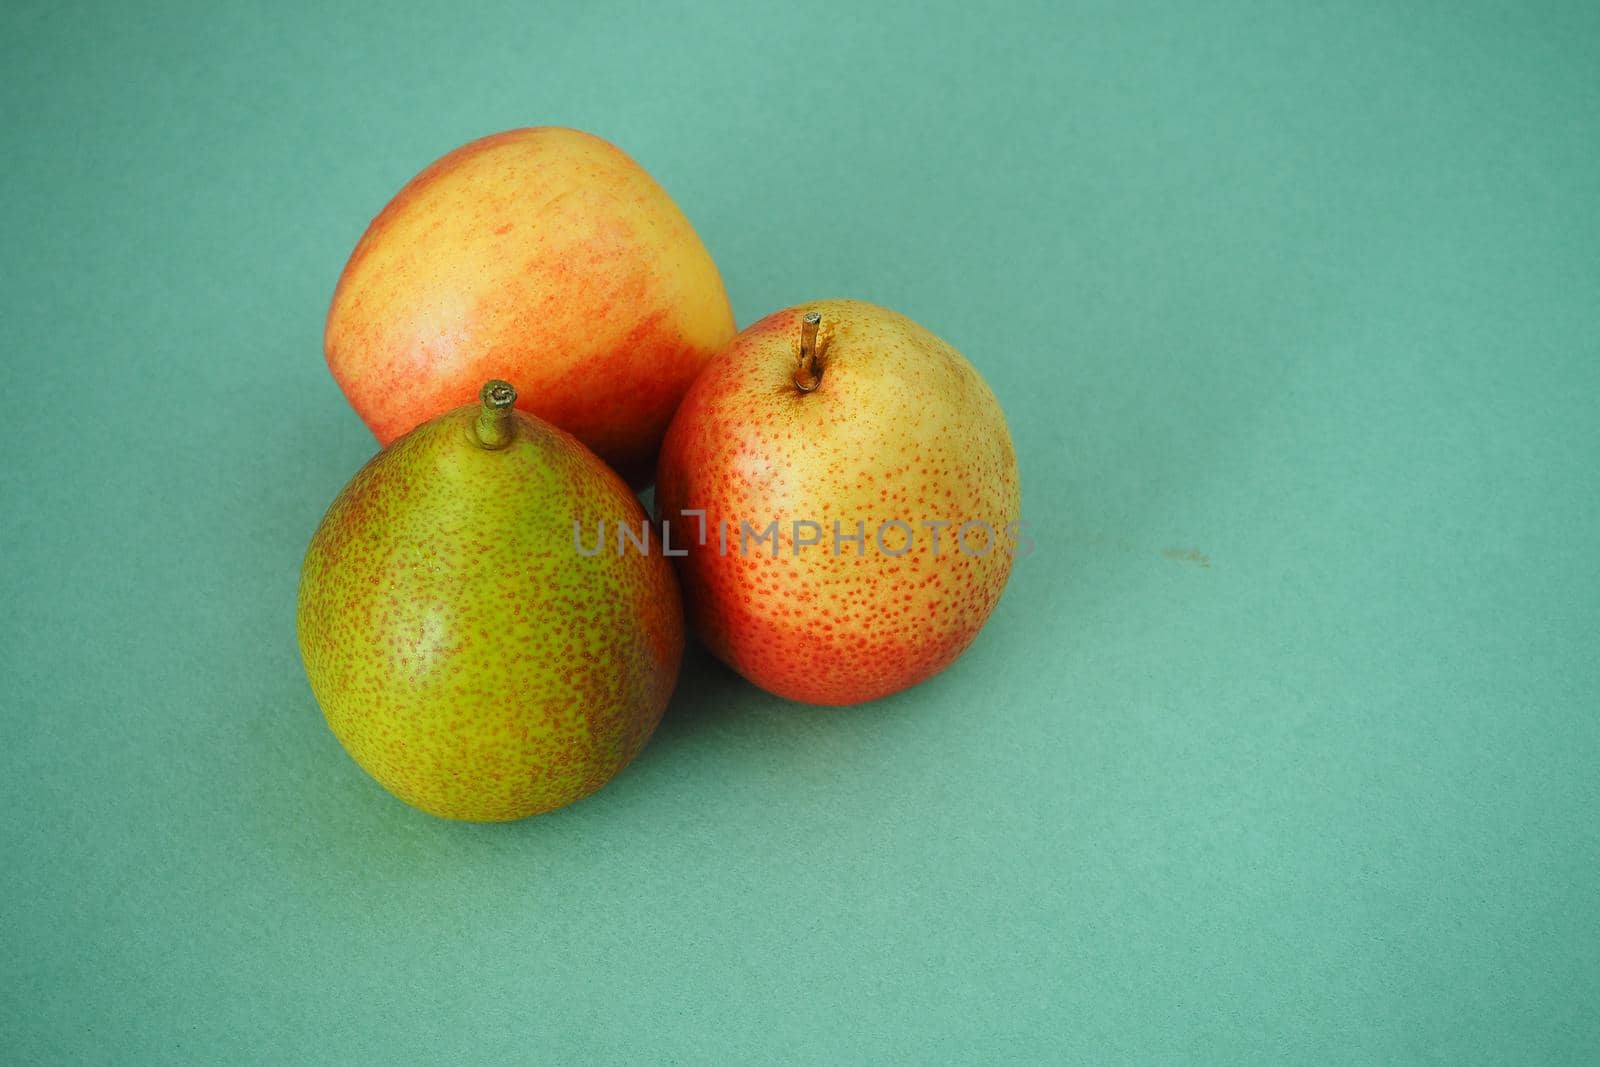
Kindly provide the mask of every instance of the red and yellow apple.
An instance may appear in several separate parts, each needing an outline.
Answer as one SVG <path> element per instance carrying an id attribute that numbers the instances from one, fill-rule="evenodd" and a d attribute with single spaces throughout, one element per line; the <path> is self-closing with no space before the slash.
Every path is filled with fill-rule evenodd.
<path id="1" fill-rule="evenodd" d="M 954 662 L 971 643 L 1000 599 L 1013 559 L 1031 545 L 1021 531 L 1017 461 L 1000 406 L 982 377 L 955 349 L 910 319 L 869 303 L 822 300 L 777 312 L 740 333 L 691 386 L 667 433 L 657 474 L 657 507 L 678 564 L 692 624 L 708 647 L 735 670 L 772 693 L 807 703 L 841 706 L 881 697 L 918 683 Z"/>
<path id="2" fill-rule="evenodd" d="M 734 334 L 734 321 L 717 267 L 691 225 L 664 190 L 633 160 L 607 141 L 579 131 L 549 127 L 507 131 L 472 142 L 444 156 L 412 179 L 372 221 L 343 270 L 326 320 L 325 351 L 331 372 L 359 414 L 384 445 L 433 417 L 472 400 L 484 379 L 501 378 L 519 383 L 519 407 L 570 432 L 636 484 L 646 479 L 668 421 L 697 372 Z"/>

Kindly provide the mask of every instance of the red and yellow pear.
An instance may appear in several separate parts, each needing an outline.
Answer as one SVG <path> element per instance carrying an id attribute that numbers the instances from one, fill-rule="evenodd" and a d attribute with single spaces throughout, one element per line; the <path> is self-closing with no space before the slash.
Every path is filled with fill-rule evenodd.
<path id="1" fill-rule="evenodd" d="M 746 678 L 777 695 L 812 704 L 847 706 L 913 686 L 951 664 L 969 646 L 999 601 L 1013 560 L 1030 546 L 1021 531 L 1018 474 L 1014 450 L 998 401 L 973 366 L 946 342 L 904 316 L 868 303 L 834 299 L 781 310 L 741 332 L 690 388 L 666 435 L 657 475 L 657 508 L 669 531 L 693 627 L 713 652 Z"/>

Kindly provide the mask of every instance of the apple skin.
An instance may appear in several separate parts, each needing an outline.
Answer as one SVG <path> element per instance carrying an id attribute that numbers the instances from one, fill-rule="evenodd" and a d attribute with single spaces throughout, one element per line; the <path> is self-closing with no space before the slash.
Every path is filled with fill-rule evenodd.
<path id="1" fill-rule="evenodd" d="M 998 401 L 976 370 L 953 348 L 908 318 L 865 302 L 817 301 L 778 312 L 742 331 L 691 387 L 667 432 L 657 473 L 657 514 L 667 522 L 684 591 L 692 625 L 711 652 L 752 682 L 777 695 L 812 705 L 849 705 L 881 697 L 921 682 L 955 661 L 973 640 L 1000 599 L 1019 539 L 1020 494 L 1015 452 Z M 819 311 L 822 374 L 814 392 L 804 392 L 794 384 L 804 314 Z M 959 526 L 970 519 L 985 522 L 994 530 L 993 550 L 984 556 L 963 554 L 955 544 Z M 895 557 L 880 551 L 874 538 L 881 522 L 905 521 L 914 533 L 910 549 Z M 778 556 L 752 537 L 743 556 L 738 549 L 741 521 L 758 531 L 779 519 Z M 822 525 L 822 544 L 796 547 L 795 519 Z M 850 542 L 834 542 L 832 523 L 849 536 L 860 520 L 867 537 L 864 556 Z M 937 553 L 924 523 L 946 521 Z M 903 531 L 889 527 L 883 538 L 891 550 L 906 543 Z M 719 548 L 721 522 L 731 531 L 726 555 Z M 705 510 L 706 544 L 699 544 L 700 520 L 692 510 Z M 982 533 L 973 527 L 968 546 L 980 551 Z"/>
<path id="2" fill-rule="evenodd" d="M 442 157 L 411 180 L 369 225 L 342 272 L 327 316 L 324 345 L 329 368 L 355 409 L 384 446 L 426 420 L 473 400 L 482 381 L 496 377 L 519 383 L 519 407 L 575 435 L 637 486 L 646 483 L 662 435 L 679 401 L 699 370 L 734 334 L 734 320 L 718 269 L 688 221 L 662 188 L 620 148 L 577 130 L 545 127 L 506 131 L 474 141 Z"/>

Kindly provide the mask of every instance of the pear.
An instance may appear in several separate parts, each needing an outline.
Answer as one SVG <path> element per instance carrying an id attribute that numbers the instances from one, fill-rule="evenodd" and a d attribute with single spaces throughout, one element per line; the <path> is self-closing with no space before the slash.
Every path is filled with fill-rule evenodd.
<path id="1" fill-rule="evenodd" d="M 695 381 L 668 428 L 657 474 L 657 507 L 672 545 L 693 627 L 713 652 L 747 679 L 780 696 L 811 704 L 846 705 L 882 697 L 920 682 L 951 664 L 969 646 L 999 601 L 1014 559 L 1032 548 L 1021 522 L 1017 458 L 999 403 L 976 369 L 950 345 L 908 318 L 870 303 L 827 300 L 779 311 L 741 332 Z"/>
<path id="2" fill-rule="evenodd" d="M 481 390 L 481 401 L 444 413 L 390 444 L 362 469 L 333 502 L 305 554 L 298 597 L 297 638 L 312 690 L 334 735 L 362 768 L 402 801 L 440 817 L 476 821 L 508 821 L 562 807 L 604 786 L 639 754 L 659 721 L 676 680 L 684 643 L 680 596 L 670 567 L 659 554 L 634 548 L 647 517 L 623 481 L 572 436 L 516 409 L 514 388 L 493 380 Z M 579 552 L 579 532 L 630 528 L 615 550 Z"/>

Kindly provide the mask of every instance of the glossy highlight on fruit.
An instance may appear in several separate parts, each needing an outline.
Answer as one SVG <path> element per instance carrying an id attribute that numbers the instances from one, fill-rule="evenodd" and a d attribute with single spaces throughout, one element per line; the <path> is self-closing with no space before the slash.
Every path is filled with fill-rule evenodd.
<path id="1" fill-rule="evenodd" d="M 684 642 L 680 597 L 670 568 L 659 553 L 603 552 L 584 557 L 575 552 L 573 523 L 640 526 L 646 516 L 624 483 L 573 437 L 513 408 L 516 393 L 506 382 L 489 382 L 480 402 L 445 413 L 391 444 L 361 470 L 331 505 L 305 554 L 298 599 L 298 640 L 311 687 L 334 734 L 360 766 L 402 800 L 436 816 L 477 821 L 510 820 L 564 806 L 605 785 L 639 753 L 659 721 L 676 679 Z"/>
<path id="2" fill-rule="evenodd" d="M 1013 563 L 1030 545 L 1021 523 L 1016 456 L 999 404 L 977 371 L 955 349 L 910 319 L 869 303 L 832 299 L 793 307 L 769 316 L 740 333 L 692 386 L 666 435 L 657 476 L 657 512 L 686 556 L 676 559 L 693 627 L 713 652 L 749 680 L 778 695 L 812 704 L 847 705 L 880 697 L 916 684 L 948 666 L 970 645 L 999 600 Z M 743 535 L 765 531 L 776 521 L 770 542 Z"/>
<path id="3" fill-rule="evenodd" d="M 522 389 L 521 408 L 573 434 L 636 485 L 648 480 L 660 440 L 679 400 L 705 362 L 733 336 L 734 322 L 720 274 L 696 232 L 665 191 L 631 158 L 603 139 L 575 130 L 547 127 L 507 131 L 474 141 L 442 157 L 413 178 L 373 220 L 344 267 L 328 313 L 323 343 L 329 367 L 352 405 L 384 445 L 428 419 L 469 401 L 487 378 L 511 379 Z"/>

